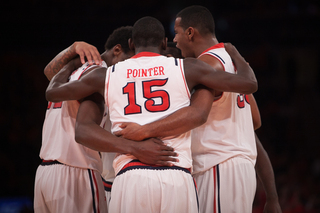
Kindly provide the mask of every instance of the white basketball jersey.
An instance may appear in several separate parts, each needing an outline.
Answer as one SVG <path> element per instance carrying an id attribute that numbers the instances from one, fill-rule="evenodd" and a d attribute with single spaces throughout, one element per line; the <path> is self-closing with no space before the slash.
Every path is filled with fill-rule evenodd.
<path id="1" fill-rule="evenodd" d="M 246 95 L 237 93 L 224 92 L 220 98 L 214 102 L 206 123 L 192 130 L 192 143 L 193 169 L 193 174 L 205 171 L 218 164 L 226 160 L 236 156 L 241 156 L 250 160 L 254 164 L 255 164 L 257 153 L 250 105 Z M 220 61 L 226 72 L 235 73 L 235 69 L 230 57 L 224 48 L 224 44 L 220 43 L 206 50 L 199 57 L 205 54 L 214 57 Z"/>
<path id="2" fill-rule="evenodd" d="M 103 168 L 101 176 L 103 177 L 105 181 L 112 182 L 114 181 L 115 175 L 114 169 L 112 165 L 113 163 L 113 161 L 116 155 L 116 153 L 110 152 L 101 152 L 101 156 Z M 107 109 L 103 119 L 103 128 L 108 131 L 111 132 L 111 124 L 110 117 Z"/>
<path id="3" fill-rule="evenodd" d="M 40 152 L 40 158 L 44 160 L 56 160 L 64 164 L 75 167 L 92 169 L 97 170 L 101 173 L 102 169 L 102 163 L 100 157 L 99 152 L 95 151 L 80 144 L 75 141 L 75 125 L 77 113 L 80 105 L 79 101 L 62 101 L 64 102 L 55 103 L 49 102 L 43 127 L 42 144 Z M 86 63 L 71 74 L 69 81 L 74 81 L 79 79 L 82 74 L 97 64 L 91 66 L 87 63 Z M 106 67 L 104 61 L 102 66 Z"/>
<path id="4" fill-rule="evenodd" d="M 109 110 L 112 127 L 112 132 L 120 130 L 119 125 L 124 122 L 134 122 L 143 125 L 163 118 L 179 109 L 190 105 L 190 93 L 185 80 L 183 65 L 183 60 L 170 57 L 166 57 L 155 53 L 147 52 L 142 52 L 133 57 L 108 68 L 106 79 L 105 92 L 105 100 Z M 166 144 L 174 148 L 179 155 L 179 162 L 174 165 L 186 168 L 192 168 L 191 149 L 191 141 L 190 132 L 170 138 L 162 139 Z M 129 155 L 118 155 L 113 164 L 116 174 L 126 164 L 136 157 Z"/>

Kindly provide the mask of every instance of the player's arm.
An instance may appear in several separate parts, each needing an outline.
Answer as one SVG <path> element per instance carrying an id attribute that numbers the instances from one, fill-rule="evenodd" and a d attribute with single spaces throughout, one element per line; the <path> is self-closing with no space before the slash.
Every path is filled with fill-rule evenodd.
<path id="1" fill-rule="evenodd" d="M 80 79 L 80 80 L 68 82 L 69 77 L 73 70 L 68 67 L 72 65 L 68 64 L 62 68 L 52 79 L 49 84 L 46 91 L 46 100 L 53 102 L 58 102 L 68 100 L 79 100 L 88 96 L 96 92 L 103 94 L 104 92 L 104 83 L 106 72 L 106 68 L 102 67 L 95 67 L 91 70 L 88 70 Z"/>
<path id="2" fill-rule="evenodd" d="M 206 63 L 196 59 L 188 58 L 184 60 L 185 70 L 186 79 L 190 90 L 196 85 L 201 84 L 213 89 L 220 91 L 236 92 L 246 94 L 250 94 L 255 92 L 258 87 L 254 72 L 249 65 L 239 53 L 236 49 L 232 44 L 226 43 L 225 48 L 231 57 L 234 63 L 237 68 L 237 74 L 233 74 L 216 70 Z"/>
<path id="3" fill-rule="evenodd" d="M 211 108 L 214 97 L 214 92 L 203 87 L 197 89 L 191 97 L 191 102 L 190 106 L 181 109 L 177 111 L 165 118 L 142 126 L 138 124 L 134 123 L 123 123 L 120 127 L 124 129 L 114 133 L 118 136 L 121 136 L 128 139 L 135 140 L 139 141 L 147 138 L 156 137 L 163 137 L 177 135 L 181 134 L 199 126 L 205 123 Z"/>
<path id="4" fill-rule="evenodd" d="M 178 161 L 174 157 L 177 155 L 172 148 L 165 145 L 158 139 L 151 139 L 141 142 L 136 142 L 115 136 L 103 128 L 99 126 L 104 112 L 104 102 L 103 98 L 99 93 L 95 93 L 80 104 L 76 121 L 75 134 L 75 138 L 77 142 L 94 150 L 105 152 L 113 152 L 131 154 L 138 158 L 143 163 L 160 165 L 165 166 L 173 166 L 172 162 Z"/>
<path id="5" fill-rule="evenodd" d="M 256 130 L 261 127 L 261 119 L 260 112 L 255 99 L 253 95 L 254 94 L 249 94 L 248 96 L 250 104 L 251 111 L 253 122 L 254 130 Z"/>
<path id="6" fill-rule="evenodd" d="M 85 42 L 75 42 L 70 46 L 62 51 L 51 60 L 44 70 L 44 74 L 45 74 L 49 81 L 53 78 L 53 76 L 59 72 L 66 64 L 79 55 L 80 57 L 81 63 L 84 64 L 85 62 L 85 58 L 86 58 L 91 66 L 94 63 L 98 64 L 97 65 L 101 63 L 101 58 L 97 48 Z M 74 69 L 78 67 L 80 65 L 74 65 Z"/>
<path id="7" fill-rule="evenodd" d="M 271 162 L 267 153 L 261 143 L 257 135 L 255 134 L 256 143 L 257 147 L 257 159 L 255 167 L 256 172 L 264 188 L 266 195 L 266 203 L 264 208 L 264 212 L 267 213 L 282 213 L 281 208 L 279 203 L 278 196 L 276 188 L 274 174 Z"/>

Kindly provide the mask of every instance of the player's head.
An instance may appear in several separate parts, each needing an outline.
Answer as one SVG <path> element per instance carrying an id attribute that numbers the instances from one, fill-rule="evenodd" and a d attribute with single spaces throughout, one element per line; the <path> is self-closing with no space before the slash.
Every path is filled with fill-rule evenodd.
<path id="1" fill-rule="evenodd" d="M 213 17 L 210 11 L 205 7 L 197 5 L 195 5 L 187 7 L 179 12 L 176 16 L 176 18 L 181 18 L 180 25 L 185 31 L 188 27 L 192 27 L 198 29 L 199 33 L 202 35 L 210 34 L 214 35 L 215 33 L 215 26 Z"/>
<path id="2" fill-rule="evenodd" d="M 132 38 L 132 26 L 125 26 L 115 29 L 109 36 L 105 44 L 105 52 L 102 56 L 105 60 L 108 66 L 114 65 L 116 63 L 120 61 L 122 61 L 134 55 L 134 50 L 131 50 L 129 46 L 128 40 Z"/>
<path id="3" fill-rule="evenodd" d="M 197 33 L 202 37 L 210 36 L 215 37 L 215 26 L 213 17 L 210 11 L 206 8 L 202 6 L 197 5 L 193 5 L 182 10 L 176 15 L 176 17 L 174 29 L 176 34 L 173 42 L 177 42 L 177 48 L 181 49 L 183 57 L 194 57 L 191 51 L 190 53 L 192 39 L 195 39 L 194 34 Z"/>
<path id="4" fill-rule="evenodd" d="M 176 43 L 174 42 L 167 42 L 167 46 L 166 50 L 163 50 L 161 54 L 166 56 L 169 57 L 179 58 L 183 58 L 181 54 L 181 50 L 176 47 Z"/>
<path id="5" fill-rule="evenodd" d="M 161 22 L 155 18 L 148 16 L 142 18 L 135 22 L 133 26 L 132 41 L 135 47 L 135 48 L 148 47 L 161 47 L 164 45 L 164 41 L 166 41 L 165 36 L 165 31 L 163 26 Z"/>

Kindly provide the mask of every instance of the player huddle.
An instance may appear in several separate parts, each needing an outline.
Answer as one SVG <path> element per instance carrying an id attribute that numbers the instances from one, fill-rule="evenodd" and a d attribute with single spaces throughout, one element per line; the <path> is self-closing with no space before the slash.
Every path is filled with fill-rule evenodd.
<path id="1" fill-rule="evenodd" d="M 209 10 L 201 6 L 190 6 L 177 13 L 174 29 L 176 34 L 173 40 L 182 53 L 180 58 L 169 57 L 163 25 L 154 17 L 142 17 L 132 26 L 117 28 L 109 37 L 105 45 L 106 51 L 100 55 L 95 47 L 84 42 L 76 42 L 56 56 L 45 68 L 45 73 L 50 82 L 46 92 L 46 97 L 49 103 L 43 128 L 43 139 L 40 154 L 42 161 L 36 172 L 34 206 L 35 212 L 180 212 L 186 213 L 201 212 L 252 212 L 252 206 L 256 188 L 256 178 L 255 165 L 257 161 L 257 149 L 263 149 L 253 130 L 259 128 L 260 116 L 252 94 L 257 90 L 257 81 L 251 68 L 234 46 L 228 43 L 219 43 L 214 32 L 214 21 Z M 272 196 L 272 202 L 268 202 L 268 208 L 281 213 L 277 198 Z M 237 103 L 247 93 L 246 101 L 240 108 Z M 266 191 L 275 192 L 274 186 L 265 184 Z M 57 107 L 53 103 L 63 103 Z"/>

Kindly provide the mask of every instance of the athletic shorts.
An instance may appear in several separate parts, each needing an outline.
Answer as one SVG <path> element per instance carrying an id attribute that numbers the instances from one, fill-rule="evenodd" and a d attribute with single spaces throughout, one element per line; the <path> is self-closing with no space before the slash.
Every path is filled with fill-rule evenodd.
<path id="1" fill-rule="evenodd" d="M 108 209 L 110 205 L 111 193 L 112 182 L 108 181 L 107 181 L 102 178 L 103 183 L 104 187 L 106 200 L 107 204 Z"/>
<path id="2" fill-rule="evenodd" d="M 197 184 L 198 190 L 200 213 L 245 213 L 252 212 L 252 207 L 256 189 L 256 176 L 254 166 L 249 160 L 241 157 L 235 157 L 225 161 L 210 169 L 202 173 L 195 174 L 194 177 Z"/>
<path id="3" fill-rule="evenodd" d="M 37 169 L 35 180 L 34 201 L 34 208 L 35 212 L 44 213 L 81 212 L 86 213 L 93 212 L 91 213 L 107 212 L 107 208 L 105 198 L 104 189 L 100 173 L 94 170 L 77 168 L 65 165 L 57 161 L 50 161 L 48 162 L 42 162 Z"/>
<path id="4" fill-rule="evenodd" d="M 147 165 L 135 160 L 127 164 L 117 175 L 113 183 L 111 193 L 111 197 L 109 211 L 113 213 L 142 213 L 146 212 L 151 213 L 169 213 L 173 212 L 180 213 L 198 213 L 198 207 L 197 194 L 194 181 L 188 169 L 174 166 L 172 167 L 159 167 Z"/>

